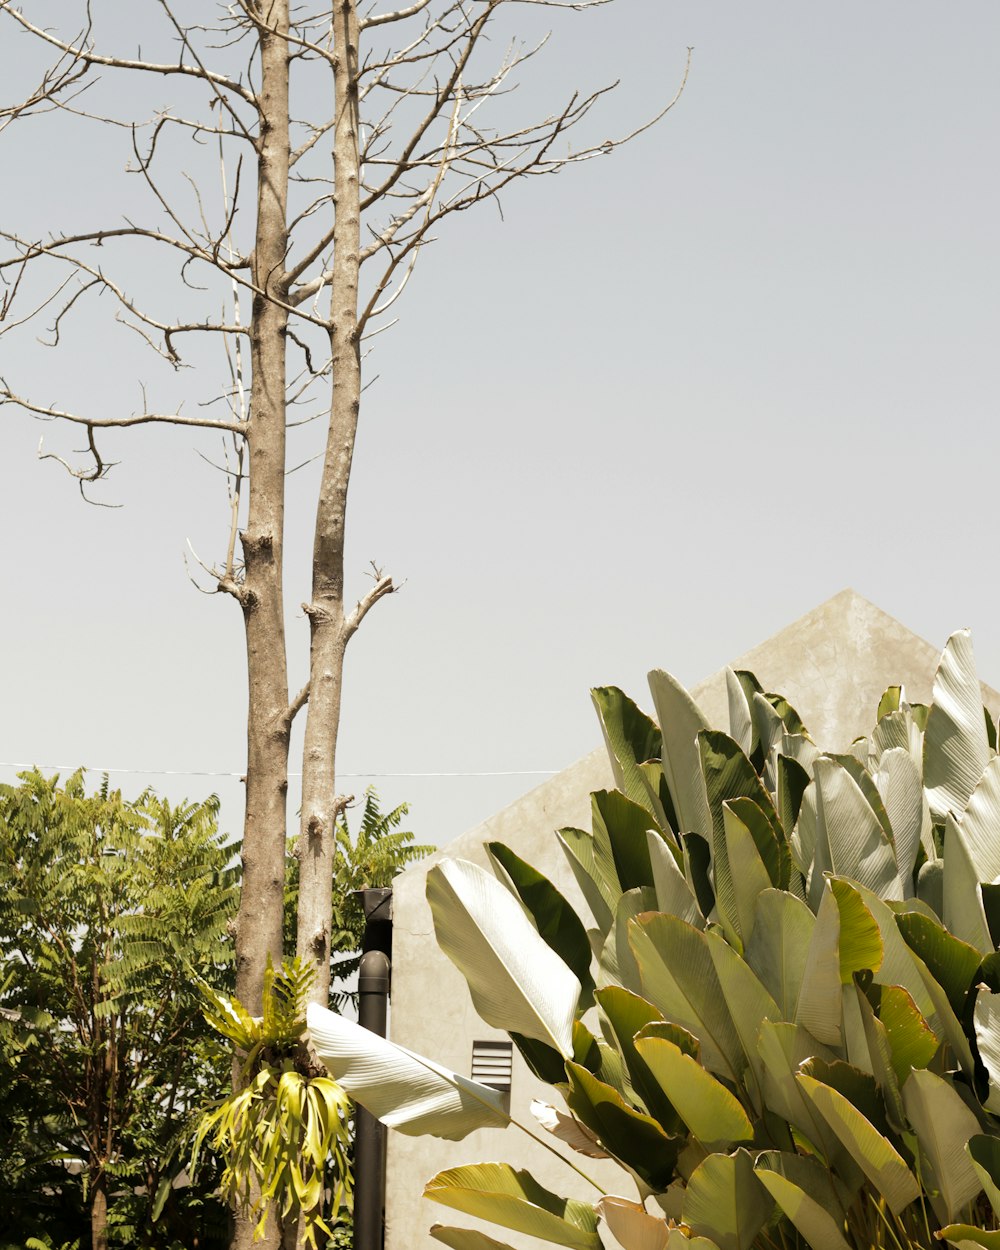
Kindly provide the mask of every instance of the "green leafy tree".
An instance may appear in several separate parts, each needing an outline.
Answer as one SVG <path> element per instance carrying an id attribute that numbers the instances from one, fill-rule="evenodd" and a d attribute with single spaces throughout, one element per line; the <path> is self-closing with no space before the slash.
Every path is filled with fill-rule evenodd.
<path id="1" fill-rule="evenodd" d="M 195 1108 L 228 1087 L 230 1059 L 203 1020 L 198 978 L 224 988 L 232 977 L 231 923 L 239 900 L 232 850 L 217 831 L 218 800 L 175 807 L 149 793 L 130 803 L 105 783 L 96 794 L 87 795 L 80 772 L 64 783 L 30 771 L 17 786 L 0 786 L 0 1007 L 3 1048 L 0 1063 L 0 1205 L 10 1214 L 6 1236 L 20 1246 L 33 1237 L 52 1245 L 171 1247 L 222 1244 L 226 1218 L 209 1172 L 202 1187 L 174 1185 L 183 1162 L 175 1146 L 189 1129 Z"/>

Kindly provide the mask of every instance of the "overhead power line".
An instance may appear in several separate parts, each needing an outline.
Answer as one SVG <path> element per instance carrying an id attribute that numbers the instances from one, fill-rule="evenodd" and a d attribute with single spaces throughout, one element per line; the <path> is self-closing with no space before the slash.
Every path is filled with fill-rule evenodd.
<path id="1" fill-rule="evenodd" d="M 49 763 L 16 763 L 0 761 L 0 768 L 23 770 L 34 768 L 73 772 L 82 766 L 84 771 L 97 773 L 136 776 L 171 776 L 245 779 L 245 772 L 178 769 L 151 769 L 89 766 Z M 553 776 L 561 769 L 537 770 L 514 769 L 510 770 L 464 771 L 429 771 L 339 772 L 337 776 L 347 779 L 373 779 L 396 778 L 410 779 L 510 777 L 523 776 Z M 301 772 L 289 772 L 289 778 L 301 778 Z"/>

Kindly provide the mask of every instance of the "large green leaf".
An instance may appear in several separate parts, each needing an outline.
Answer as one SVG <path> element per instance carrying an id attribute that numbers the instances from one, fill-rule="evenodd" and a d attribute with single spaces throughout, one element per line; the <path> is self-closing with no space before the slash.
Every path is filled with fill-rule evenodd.
<path id="1" fill-rule="evenodd" d="M 752 756 L 757 745 L 758 737 L 751 713 L 748 696 L 735 672 L 727 667 L 725 672 L 730 730 L 730 735 L 748 757 Z"/>
<path id="2" fill-rule="evenodd" d="M 979 875 L 966 840 L 964 826 L 957 823 L 950 813 L 945 819 L 942 889 L 942 917 L 949 931 L 984 955 L 992 952 L 994 947 L 985 910 Z"/>
<path id="3" fill-rule="evenodd" d="M 307 1020 L 312 1046 L 336 1081 L 358 1102 L 382 1122 L 406 1134 L 419 1136 L 428 1134 L 458 1141 L 477 1128 L 504 1127 L 510 1122 L 500 1093 L 419 1056 L 324 1008 L 313 1004 L 308 1007 Z"/>
<path id="4" fill-rule="evenodd" d="M 976 879 L 981 882 L 994 882 L 1000 879 L 1000 840 L 997 836 L 997 831 L 1000 827 L 1000 756 L 993 756 L 989 761 L 971 796 L 959 822 L 967 849 L 975 869 Z"/>
<path id="5" fill-rule="evenodd" d="M 745 953 L 747 962 L 779 1007 L 785 1021 L 794 1019 L 816 918 L 805 904 L 788 893 L 772 889 L 763 892 L 758 899 L 756 923 Z"/>
<path id="6" fill-rule="evenodd" d="M 909 948 L 924 962 L 931 974 L 944 990 L 955 1014 L 960 1016 L 964 1007 L 966 996 L 982 960 L 982 955 L 977 949 L 955 936 L 937 922 L 920 913 L 908 912 L 896 916 L 897 926 Z"/>
<path id="7" fill-rule="evenodd" d="M 817 1056 L 830 1060 L 835 1057 L 833 1052 L 822 1046 L 804 1029 L 793 1024 L 764 1022 L 760 1029 L 759 1050 L 765 1066 L 765 1083 L 766 1105 L 784 1119 L 834 1166 L 847 1184 L 853 1184 L 860 1176 L 850 1154 L 797 1083 L 795 1077 L 802 1063 Z"/>
<path id="8" fill-rule="evenodd" d="M 753 1140 L 753 1126 L 737 1098 L 693 1058 L 673 1043 L 661 1037 L 644 1037 L 640 1034 L 635 1043 L 636 1049 L 647 1064 L 653 1076 L 688 1127 L 692 1135 L 705 1149 L 710 1151 Z"/>
<path id="9" fill-rule="evenodd" d="M 593 829 L 596 842 L 609 847 L 617 879 L 623 891 L 653 885 L 646 831 L 658 829 L 654 818 L 646 808 L 634 802 L 618 791 L 596 791 L 591 795 Z"/>
<path id="10" fill-rule="evenodd" d="M 679 827 L 678 833 L 697 833 L 707 840 L 711 838 L 711 821 L 705 795 L 696 736 L 709 725 L 689 694 L 677 680 L 663 670 L 652 670 L 648 679 L 661 732 L 663 745 L 662 765 Z"/>
<path id="11" fill-rule="evenodd" d="M 885 1025 L 878 1017 L 869 997 L 857 985 L 851 990 L 845 990 L 845 1000 L 853 993 L 865 1038 L 868 1063 L 884 1103 L 889 1123 L 895 1133 L 904 1133 L 908 1127 L 900 1089 L 901 1080 L 905 1080 L 909 1073 L 908 1067 L 900 1077 L 894 1062 L 892 1045 Z M 874 998 L 881 988 L 873 984 L 868 988 Z M 906 992 L 896 987 L 898 992 L 904 996 Z"/>
<path id="12" fill-rule="evenodd" d="M 881 822 L 861 789 L 844 766 L 831 758 L 821 756 L 814 765 L 817 805 L 817 836 L 810 897 L 812 906 L 818 906 L 825 872 L 847 877 L 870 889 L 881 898 L 902 899 L 903 893 L 893 850 Z"/>
<path id="13" fill-rule="evenodd" d="M 566 855 L 574 876 L 601 934 L 606 936 L 613 922 L 615 908 L 621 892 L 616 876 L 608 874 L 608 865 L 599 858 L 592 833 L 568 827 L 557 831 L 557 839 Z"/>
<path id="14" fill-rule="evenodd" d="M 908 749 L 895 747 L 881 755 L 876 781 L 892 829 L 897 866 L 905 897 L 913 894 L 913 876 L 925 829 L 931 824 L 920 773 Z"/>
<path id="15" fill-rule="evenodd" d="M 508 847 L 499 842 L 486 843 L 486 850 L 502 875 L 501 882 L 510 885 L 532 917 L 540 935 L 577 977 L 583 989 L 581 1007 L 585 1007 L 593 990 L 593 980 L 590 970 L 592 954 L 585 927 L 566 899 L 542 874 L 522 860 Z"/>
<path id="16" fill-rule="evenodd" d="M 900 985 L 908 991 L 921 1013 L 933 1027 L 936 1022 L 935 1008 L 916 963 L 913 953 L 900 932 L 896 919 L 897 913 L 871 891 L 852 881 L 866 906 L 878 925 L 883 948 L 883 958 L 881 966 L 874 979 L 884 985 Z"/>
<path id="17" fill-rule="evenodd" d="M 990 748 L 983 714 L 981 690 L 976 672 L 970 633 L 962 629 L 951 636 L 942 655 L 933 685 L 932 705 L 927 717 L 923 748 L 923 777 L 929 804 L 935 820 L 942 821 L 950 811 L 958 815 L 963 812 L 990 759 Z"/>
<path id="18" fill-rule="evenodd" d="M 672 1179 L 677 1156 L 684 1143 L 683 1139 L 669 1135 L 657 1121 L 629 1106 L 615 1089 L 601 1081 L 579 1064 L 567 1063 L 566 1069 L 569 1080 L 569 1089 L 565 1096 L 568 1107 L 583 1124 L 596 1133 L 605 1149 L 632 1169 L 654 1191 L 663 1191 Z"/>
<path id="19" fill-rule="evenodd" d="M 591 694 L 608 750 L 616 785 L 629 799 L 647 808 L 656 818 L 661 827 L 668 828 L 667 814 L 658 798 L 644 780 L 641 765 L 661 758 L 662 738 L 658 726 L 626 695 L 616 687 L 593 688 Z"/>
<path id="20" fill-rule="evenodd" d="M 646 887 L 627 891 L 619 898 L 614 923 L 605 941 L 599 961 L 598 982 L 600 986 L 619 984 L 635 992 L 641 989 L 640 976 L 629 941 L 628 927 L 629 921 L 642 914 L 656 911 L 656 896 L 653 889 Z"/>
<path id="21" fill-rule="evenodd" d="M 752 1156 L 745 1150 L 738 1150 L 733 1155 L 711 1154 L 694 1170 L 689 1180 L 683 1203 L 683 1220 L 696 1235 L 708 1237 L 723 1250 L 750 1250 L 754 1240 L 773 1210 L 773 1200 L 754 1174 Z"/>
<path id="22" fill-rule="evenodd" d="M 1000 1215 L 1000 1137 L 977 1133 L 969 1138 L 965 1148 L 993 1210 L 995 1216 Z"/>
<path id="23" fill-rule="evenodd" d="M 424 1192 L 425 1197 L 480 1219 L 576 1250 L 600 1250 L 601 1243 L 597 1230 L 597 1216 L 589 1204 L 560 1197 L 538 1184 L 527 1171 L 514 1169 L 502 1163 L 483 1163 L 454 1168 L 438 1174 L 427 1183 Z"/>
<path id="24" fill-rule="evenodd" d="M 839 951 L 840 913 L 831 889 L 827 888 L 823 894 L 809 946 L 794 1020 L 806 1029 L 816 1040 L 838 1048 L 843 1042 L 843 1018 L 841 984 L 841 964 Z"/>
<path id="25" fill-rule="evenodd" d="M 766 1151 L 757 1157 L 754 1167 L 756 1175 L 789 1220 L 813 1250 L 852 1250 L 843 1233 L 846 1212 L 843 1197 L 836 1190 L 828 1170 L 813 1159 L 786 1152 Z"/>
<path id="26" fill-rule="evenodd" d="M 795 759 L 785 754 L 780 754 L 777 759 L 776 780 L 776 807 L 781 825 L 787 837 L 790 837 L 798 819 L 803 797 L 811 781 L 811 776 L 804 766 Z"/>
<path id="27" fill-rule="evenodd" d="M 635 1047 L 634 1038 L 647 1024 L 663 1021 L 662 1014 L 648 1001 L 621 987 L 609 986 L 597 991 L 596 998 L 606 1020 L 615 1044 L 624 1061 L 636 1093 L 642 1100 L 648 1112 L 672 1135 L 682 1130 L 679 1116 Z"/>
<path id="28" fill-rule="evenodd" d="M 429 1230 L 432 1237 L 454 1250 L 514 1250 L 508 1243 L 502 1243 L 479 1231 L 445 1225 L 435 1224 Z"/>
<path id="29" fill-rule="evenodd" d="M 731 1015 L 723 997 L 712 959 L 702 933 L 678 918 L 664 914 L 654 914 L 629 922 L 629 938 L 639 970 L 644 995 L 663 1015 L 666 1020 L 680 1025 L 699 1039 L 705 1066 L 737 1083 L 742 1066 L 742 1050 Z"/>
<path id="30" fill-rule="evenodd" d="M 855 973 L 863 971 L 877 972 L 881 967 L 884 951 L 879 927 L 860 894 L 853 884 L 841 878 L 830 878 L 830 887 L 838 908 L 840 921 L 839 946 L 841 980 L 843 984 L 850 984 Z"/>
<path id="31" fill-rule="evenodd" d="M 921 1174 L 939 1220 L 943 1222 L 955 1220 L 982 1188 L 980 1179 L 965 1148 L 969 1140 L 978 1134 L 980 1125 L 976 1117 L 951 1084 L 927 1070 L 914 1070 L 901 1089 L 907 1116 L 917 1136 L 924 1168 Z"/>
<path id="32" fill-rule="evenodd" d="M 445 860 L 429 869 L 426 888 L 439 946 L 466 978 L 476 1010 L 486 1023 L 536 1039 L 571 1058 L 573 1051 L 573 1024 L 581 990 L 580 981 L 537 932 L 514 897 L 488 873 L 467 861 Z"/>
<path id="33" fill-rule="evenodd" d="M 985 1105 L 991 1111 L 1000 1114 L 1000 995 L 981 988 L 976 997 L 974 1008 L 974 1028 L 979 1057 L 989 1076 L 989 1093 Z"/>
<path id="34" fill-rule="evenodd" d="M 772 800 L 762 784 L 752 764 L 735 741 L 721 731 L 703 730 L 697 737 L 708 807 L 712 822 L 713 855 L 718 856 L 717 848 L 724 834 L 723 803 L 739 798 L 749 798 L 759 807 L 771 824 L 776 840 L 784 837 Z"/>
<path id="35" fill-rule="evenodd" d="M 750 799 L 723 803 L 723 837 L 716 836 L 714 862 L 717 902 L 724 929 L 729 937 L 736 940 L 741 947 L 749 940 L 754 925 L 758 896 L 773 885 L 750 828 L 756 812 L 763 824 L 767 819 Z M 771 844 L 775 844 L 774 835 L 770 832 Z"/>
<path id="36" fill-rule="evenodd" d="M 781 1010 L 748 964 L 724 939 L 718 930 L 706 933 L 706 940 L 725 1000 L 728 1006 L 750 1069 L 744 1078 L 757 1112 L 762 1114 L 764 1107 L 762 1094 L 763 1066 L 758 1049 L 760 1026 L 764 1020 L 779 1021 L 782 1017 Z"/>
<path id="37" fill-rule="evenodd" d="M 796 1076 L 797 1083 L 831 1128 L 894 1213 L 898 1214 L 921 1193 L 919 1184 L 896 1149 L 848 1099 L 832 1088 L 805 1074 Z"/>
<path id="38" fill-rule="evenodd" d="M 659 835 L 651 831 L 646 834 L 658 910 L 675 915 L 698 928 L 705 928 L 705 920 L 699 907 L 694 891 L 677 861 L 673 852 Z"/>
<path id="39" fill-rule="evenodd" d="M 877 1002 L 878 1018 L 886 1033 L 890 1047 L 893 1068 L 899 1082 L 904 1082 L 910 1070 L 924 1068 L 930 1063 L 938 1047 L 938 1037 L 919 1011 L 911 995 L 902 986 L 882 985 L 873 987 L 873 996 Z"/>
<path id="40" fill-rule="evenodd" d="M 961 1250 L 970 1250 L 974 1247 L 981 1247 L 985 1250 L 1000 1250 L 1000 1231 L 990 1230 L 984 1230 L 968 1224 L 950 1224 L 941 1229 L 934 1235 L 942 1239 L 946 1239 Z"/>

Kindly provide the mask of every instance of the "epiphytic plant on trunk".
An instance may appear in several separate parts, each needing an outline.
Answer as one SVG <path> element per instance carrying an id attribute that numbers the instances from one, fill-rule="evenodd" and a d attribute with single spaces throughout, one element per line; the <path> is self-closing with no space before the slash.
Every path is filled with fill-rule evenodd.
<path id="1" fill-rule="evenodd" d="M 505 1164 L 453 1168 L 428 1182 L 427 1196 L 452 1208 L 563 1245 L 597 1250 L 603 1224 L 625 1249 L 728 1250 L 808 1245 L 820 1250 L 975 1244 L 995 1250 L 1000 1241 L 1000 770 L 995 723 L 983 706 L 968 635 L 959 632 L 944 650 L 929 707 L 908 703 L 900 687 L 885 692 L 874 730 L 844 754 L 822 753 L 786 700 L 764 691 L 750 673 L 728 673 L 730 733 L 712 728 L 688 694 L 665 672 L 649 676 L 658 725 L 615 688 L 593 691 L 619 789 L 593 794 L 593 830 L 562 829 L 558 836 L 591 912 L 589 929 L 551 884 L 500 843 L 487 846 L 496 877 L 469 863 L 445 861 L 427 874 L 438 942 L 465 976 L 482 1019 L 508 1031 L 527 1062 L 566 1105 L 533 1108 L 552 1142 L 620 1162 L 623 1187 L 590 1203 L 561 1198 Z M 474 1127 L 510 1122 L 493 1091 L 387 1046 L 368 1057 L 352 1026 L 313 1008 L 309 1024 L 325 1063 L 355 1097 L 401 1130 L 459 1137 Z M 434 1236 L 459 1250 L 501 1245 L 472 1230 L 437 1225 Z"/>

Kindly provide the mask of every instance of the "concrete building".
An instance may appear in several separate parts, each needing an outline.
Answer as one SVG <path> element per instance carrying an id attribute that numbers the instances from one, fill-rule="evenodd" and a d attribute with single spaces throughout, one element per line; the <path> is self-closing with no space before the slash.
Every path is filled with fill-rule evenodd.
<path id="1" fill-rule="evenodd" d="M 603 745 L 399 877 L 395 882 L 391 1030 L 393 1040 L 456 1071 L 471 1075 L 474 1044 L 507 1039 L 481 1022 L 473 1009 L 464 979 L 437 947 L 424 891 L 427 868 L 445 855 L 488 865 L 482 844 L 499 839 L 548 876 L 586 919 L 588 914 L 553 831 L 564 826 L 590 827 L 590 792 L 615 784 Z M 911 701 L 928 702 L 943 639 L 933 646 L 851 590 L 845 590 L 729 664 L 753 671 L 767 689 L 783 693 L 798 710 L 815 741 L 824 749 L 838 752 L 873 726 L 878 701 L 888 684 L 903 683 Z M 585 1183 L 551 1154 L 514 1128 L 478 1131 L 459 1143 L 388 1133 L 386 1250 L 427 1250 L 441 1245 L 426 1233 L 435 1221 L 480 1228 L 517 1247 L 538 1246 L 538 1241 L 492 1228 L 421 1198 L 424 1182 L 440 1170 L 466 1163 L 504 1161 L 528 1169 L 541 1184 L 565 1196 L 595 1200 Z M 535 1127 L 527 1107 L 533 1097 L 549 1099 L 551 1091 L 532 1076 L 515 1050 L 513 1054 L 511 1105 L 514 1118 Z M 712 725 L 729 726 L 724 668 L 691 690 Z M 634 1198 L 629 1181 L 617 1166 L 576 1156 L 595 1179 L 608 1178 L 609 1190 Z M 1000 706 L 1000 694 L 984 685 L 984 700 L 994 714 Z M 641 690 L 627 692 L 642 704 L 650 702 Z M 478 1062 L 490 1060 L 488 1048 L 479 1047 Z M 595 719 L 595 740 L 601 735 Z"/>

